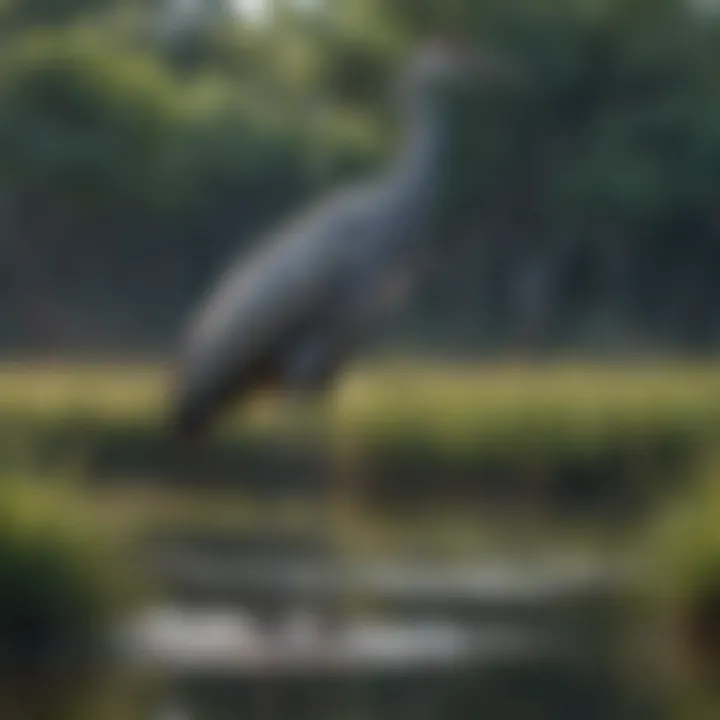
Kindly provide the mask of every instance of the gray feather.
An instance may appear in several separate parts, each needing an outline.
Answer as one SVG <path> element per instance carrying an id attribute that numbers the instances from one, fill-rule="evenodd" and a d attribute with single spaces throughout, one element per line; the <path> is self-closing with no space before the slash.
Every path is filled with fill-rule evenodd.
<path id="1" fill-rule="evenodd" d="M 268 378 L 289 388 L 305 389 L 323 386 L 368 336 L 378 319 L 406 299 L 427 258 L 438 206 L 441 168 L 448 149 L 449 127 L 446 111 L 435 92 L 439 80 L 446 81 L 459 72 L 453 56 L 427 56 L 408 77 L 412 78 L 406 143 L 395 162 L 380 181 L 335 195 L 308 215 L 302 215 L 261 242 L 258 250 L 239 257 L 205 301 L 191 322 L 181 358 L 178 378 L 176 418 L 179 427 L 198 429 L 211 420 L 221 406 L 253 390 Z"/>

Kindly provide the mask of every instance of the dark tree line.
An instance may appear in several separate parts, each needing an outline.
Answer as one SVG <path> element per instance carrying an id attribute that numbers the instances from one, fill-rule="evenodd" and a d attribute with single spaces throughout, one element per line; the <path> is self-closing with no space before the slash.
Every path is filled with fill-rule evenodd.
<path id="1" fill-rule="evenodd" d="M 720 341 L 720 245 L 716 197 L 720 178 L 720 15 L 681 0 L 327 0 L 312 7 L 276 0 L 272 24 L 244 23 L 226 2 L 205 2 L 190 16 L 175 3 L 111 0 L 17 0 L 0 6 L 0 299 L 0 337 L 7 349 L 162 350 L 173 340 L 180 318 L 206 282 L 243 242 L 337 182 L 371 172 L 391 149 L 395 132 L 387 83 L 407 48 L 428 34 L 462 33 L 513 54 L 529 71 L 523 92 L 483 98 L 464 108 L 465 127 L 457 141 L 455 182 L 447 189 L 447 266 L 424 290 L 422 302 L 399 329 L 402 342 L 438 342 L 462 351 L 575 348 L 707 350 Z"/>

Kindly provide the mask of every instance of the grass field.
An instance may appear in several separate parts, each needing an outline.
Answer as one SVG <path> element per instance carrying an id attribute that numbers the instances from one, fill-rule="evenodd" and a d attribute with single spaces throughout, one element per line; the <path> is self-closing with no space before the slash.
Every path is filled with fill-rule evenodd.
<path id="1" fill-rule="evenodd" d="M 553 428 L 591 436 L 613 427 L 672 425 L 678 428 L 685 425 L 713 427 L 720 416 L 720 366 L 705 364 L 634 366 L 557 365 L 542 366 L 424 367 L 409 365 L 384 369 L 371 369 L 350 374 L 338 389 L 334 420 L 368 434 L 376 423 L 382 432 L 413 434 L 423 432 L 436 438 L 457 439 L 469 433 L 471 443 L 495 443 L 514 425 L 518 430 L 529 424 L 548 428 L 539 441 L 552 440 Z M 148 366 L 18 365 L 0 366 L 0 416 L 56 421 L 84 415 L 101 421 L 156 426 L 162 419 L 163 404 L 169 387 L 165 371 Z M 257 402 L 240 424 L 262 421 L 267 406 Z"/>
<path id="2" fill-rule="evenodd" d="M 676 480 L 692 474 L 695 461 L 720 447 L 720 368 L 707 364 L 644 365 L 444 366 L 394 365 L 351 373 L 339 388 L 325 427 L 344 434 L 362 460 L 371 485 L 404 498 L 440 489 L 463 497 L 472 488 L 517 486 L 522 493 L 530 486 L 558 486 L 582 491 L 613 484 L 622 489 L 670 475 Z M 7 365 L 0 368 L 0 470 L 9 471 L 22 465 L 52 472 L 83 469 L 95 474 L 131 475 L 152 473 L 162 446 L 168 379 L 162 368 L 145 366 Z M 224 424 L 207 454 L 221 457 L 227 473 L 236 478 L 254 476 L 264 482 L 268 475 L 290 474 L 304 462 L 288 440 L 281 405 L 261 400 Z"/>

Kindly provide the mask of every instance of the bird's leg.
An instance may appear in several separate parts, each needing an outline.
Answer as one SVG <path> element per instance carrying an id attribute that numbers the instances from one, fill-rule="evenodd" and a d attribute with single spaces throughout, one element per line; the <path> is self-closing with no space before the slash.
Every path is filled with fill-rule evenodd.
<path id="1" fill-rule="evenodd" d="M 329 544 L 343 567 L 352 563 L 362 549 L 359 544 L 362 538 L 361 527 L 361 469 L 359 447 L 350 426 L 343 421 L 342 415 L 338 410 L 338 401 L 336 389 L 330 386 L 327 392 L 315 396 L 313 404 L 315 437 L 319 440 L 317 448 L 321 457 L 324 474 L 320 524 L 326 533 Z M 362 598 L 342 592 L 333 602 L 328 620 L 330 629 L 342 627 L 354 613 L 357 604 Z"/>
<path id="2" fill-rule="evenodd" d="M 281 419 L 281 427 L 284 437 L 288 442 L 292 443 L 296 441 L 300 438 L 307 427 L 307 420 L 308 406 L 303 397 L 295 393 L 288 393 L 283 397 L 280 407 Z"/>
<path id="3" fill-rule="evenodd" d="M 324 393 L 309 392 L 291 393 L 283 405 L 283 424 L 286 438 L 296 447 L 300 446 L 310 454 L 313 471 L 321 477 L 320 488 L 320 496 L 313 505 L 315 510 L 319 511 L 319 516 L 312 518 L 317 521 L 317 525 L 331 533 L 332 529 L 325 512 L 327 496 L 326 491 L 329 485 L 326 481 L 328 475 L 333 476 L 332 468 L 335 460 L 335 448 L 333 422 L 333 409 L 328 398 Z"/>
<path id="4" fill-rule="evenodd" d="M 294 396 L 280 397 L 273 395 L 266 398 L 268 403 L 266 407 L 273 429 L 274 451 L 266 458 L 270 475 L 275 481 L 264 485 L 256 496 L 258 521 L 265 532 L 282 532 L 286 517 L 284 511 L 285 501 L 289 499 L 286 495 L 286 490 L 294 485 L 293 478 L 283 476 L 294 468 L 293 453 L 297 443 L 297 437 L 302 426 L 302 408 Z"/>
<path id="5" fill-rule="evenodd" d="M 322 391 L 309 392 L 294 394 L 287 404 L 286 426 L 289 432 L 295 433 L 293 440 L 303 444 L 313 454 L 313 463 L 320 475 L 320 494 L 313 505 L 312 517 L 313 525 L 325 545 L 342 559 L 352 554 L 355 536 L 356 488 L 356 466 L 352 443 L 337 411 L 337 399 L 333 387 L 325 386 Z M 325 630 L 332 634 L 332 629 L 342 623 L 348 612 L 347 599 L 341 596 L 323 608 Z"/>
<path id="6" fill-rule="evenodd" d="M 328 513 L 329 526 L 338 542 L 344 549 L 351 550 L 355 543 L 359 512 L 361 505 L 361 473 L 360 452 L 352 429 L 343 420 L 338 410 L 336 395 L 332 392 L 326 395 L 320 410 L 323 419 L 320 423 L 323 453 L 326 459 L 327 474 L 326 483 L 326 506 Z"/>
<path id="7" fill-rule="evenodd" d="M 328 458 L 332 461 L 334 445 L 332 423 L 332 408 L 324 393 L 297 391 L 285 393 L 278 406 L 279 419 L 278 428 L 290 458 L 300 457 L 303 462 L 310 462 L 313 473 L 317 473 L 322 480 L 327 472 Z M 324 490 L 326 483 L 321 482 L 322 491 L 320 501 L 312 503 L 311 519 L 315 526 L 331 532 L 333 528 L 326 522 Z"/>

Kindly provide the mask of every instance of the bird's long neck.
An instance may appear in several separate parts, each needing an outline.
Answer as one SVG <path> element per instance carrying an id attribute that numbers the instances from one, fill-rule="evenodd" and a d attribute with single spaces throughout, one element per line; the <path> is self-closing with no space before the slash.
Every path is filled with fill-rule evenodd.
<path id="1" fill-rule="evenodd" d="M 414 205 L 418 213 L 425 214 L 434 213 L 438 206 L 449 156 L 450 135 L 446 110 L 440 106 L 426 102 L 415 105 L 408 114 L 403 144 L 390 169 L 390 180 L 401 197 Z"/>

